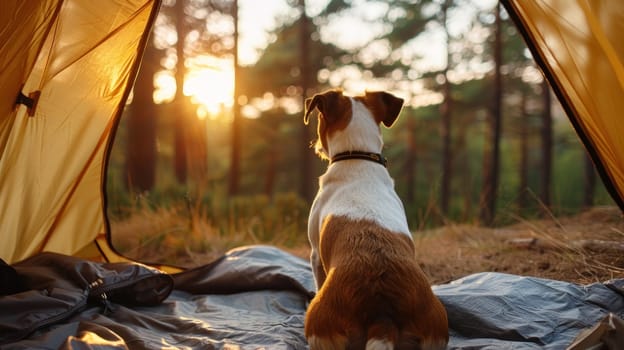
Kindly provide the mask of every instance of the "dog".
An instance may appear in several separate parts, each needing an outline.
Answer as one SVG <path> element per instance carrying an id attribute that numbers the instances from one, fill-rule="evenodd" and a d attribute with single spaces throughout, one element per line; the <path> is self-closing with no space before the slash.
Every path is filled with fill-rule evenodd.
<path id="1" fill-rule="evenodd" d="M 348 349 L 444 349 L 448 341 L 448 322 L 445 308 L 433 293 L 427 278 L 416 261 L 414 244 L 408 227 L 403 205 L 394 189 L 394 183 L 386 168 L 385 160 L 381 154 L 383 144 L 380 125 L 392 127 L 402 108 L 404 100 L 386 92 L 366 92 L 364 96 L 347 97 L 338 88 L 317 94 L 305 100 L 304 123 L 308 126 L 311 111 L 318 109 L 318 136 L 315 146 L 316 154 L 330 162 L 326 171 L 319 179 L 319 189 L 309 212 L 308 232 L 311 248 L 310 260 L 318 292 L 308 306 L 305 321 L 305 335 L 311 350 Z"/>

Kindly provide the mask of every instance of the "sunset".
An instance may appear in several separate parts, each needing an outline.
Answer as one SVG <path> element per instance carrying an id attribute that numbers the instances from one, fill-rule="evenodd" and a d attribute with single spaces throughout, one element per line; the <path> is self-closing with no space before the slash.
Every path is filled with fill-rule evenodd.
<path id="1" fill-rule="evenodd" d="M 212 68 L 197 68 L 190 70 L 186 77 L 184 84 L 184 95 L 192 97 L 191 102 L 198 105 L 199 110 L 204 111 L 210 116 L 215 116 L 232 107 L 234 96 L 234 73 L 231 65 L 229 61 L 217 61 L 219 65 Z"/>

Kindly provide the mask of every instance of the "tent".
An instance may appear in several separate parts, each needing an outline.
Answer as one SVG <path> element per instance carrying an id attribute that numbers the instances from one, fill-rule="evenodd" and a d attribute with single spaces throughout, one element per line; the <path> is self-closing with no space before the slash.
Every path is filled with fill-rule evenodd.
<path id="1" fill-rule="evenodd" d="M 14 262 L 44 251 L 93 257 L 100 255 L 94 244 L 105 248 L 106 221 L 104 207 L 104 188 L 107 156 L 116 126 L 138 70 L 143 50 L 159 7 L 158 0 L 96 1 L 68 0 L 51 0 L 31 1 L 11 0 L 2 2 L 0 15 L 0 95 L 0 216 L 2 220 L 0 257 L 7 262 Z M 108 259 L 114 259 L 114 254 L 107 253 Z"/>
<path id="2" fill-rule="evenodd" d="M 624 137 L 624 121 L 620 116 L 624 107 L 624 43 L 619 36 L 624 28 L 624 7 L 619 1 L 590 1 L 540 0 L 534 1 L 502 0 L 503 4 L 521 32 L 536 61 L 547 78 L 594 163 L 605 185 L 620 209 L 624 209 Z"/>
<path id="3" fill-rule="evenodd" d="M 0 266 L 0 348 L 71 348 L 96 344 L 102 348 L 254 348 L 306 349 L 301 327 L 306 305 L 314 291 L 308 264 L 271 247 L 240 248 L 207 265 L 174 274 L 130 261 L 116 253 L 109 245 L 105 188 L 106 165 L 114 133 L 140 64 L 142 53 L 159 7 L 159 0 L 90 1 L 84 0 L 4 0 L 0 9 L 0 258 L 7 263 Z M 624 210 L 624 121 L 619 117 L 624 108 L 624 42 L 618 38 L 624 27 L 624 6 L 618 1 L 554 0 L 504 0 L 503 4 L 512 16 L 595 163 L 613 199 Z M 561 282 L 485 273 L 434 288 L 449 311 L 452 348 L 560 348 L 570 343 L 585 328 L 599 341 L 622 333 L 624 282 L 617 281 L 589 286 L 575 286 Z"/>

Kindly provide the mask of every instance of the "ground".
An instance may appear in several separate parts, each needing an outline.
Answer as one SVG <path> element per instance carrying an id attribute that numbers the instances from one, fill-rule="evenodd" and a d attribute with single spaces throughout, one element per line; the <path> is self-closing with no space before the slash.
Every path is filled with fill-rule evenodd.
<path id="1" fill-rule="evenodd" d="M 472 273 L 490 271 L 554 279 L 583 284 L 602 282 L 615 278 L 624 278 L 624 218 L 621 211 L 614 207 L 598 207 L 571 217 L 548 218 L 531 221 L 521 221 L 513 225 L 495 229 L 466 225 L 448 225 L 442 228 L 415 233 L 417 255 L 423 269 L 429 276 L 433 284 L 445 283 Z"/>
<path id="2" fill-rule="evenodd" d="M 616 206 L 592 208 L 574 216 L 562 217 L 548 216 L 538 220 L 517 219 L 515 224 L 502 227 L 490 228 L 473 225 L 449 223 L 445 226 L 435 229 L 414 232 L 417 259 L 433 284 L 446 283 L 473 273 L 491 271 L 548 278 L 583 284 L 605 281 L 614 278 L 624 278 L 624 215 Z M 206 221 L 189 224 L 188 219 L 174 210 L 157 212 L 145 211 L 125 221 L 117 223 L 113 230 L 116 234 L 118 247 L 126 247 L 124 253 L 140 261 L 160 261 L 178 266 L 193 267 L 214 260 L 231 248 L 251 244 L 269 244 L 277 246 L 307 260 L 310 251 L 305 232 L 298 233 L 293 241 L 290 236 L 277 234 L 275 238 L 264 241 L 252 234 L 254 225 L 237 234 L 223 235 Z M 178 234 L 190 225 L 196 229 L 190 234 Z M 165 238 L 153 232 L 171 232 Z"/>
<path id="3" fill-rule="evenodd" d="M 618 207 L 596 207 L 579 214 L 568 217 L 550 217 L 537 220 L 520 220 L 515 224 L 498 228 L 486 228 L 473 225 L 459 224 L 449 224 L 443 227 L 431 230 L 419 231 L 414 233 L 417 257 L 423 269 L 430 279 L 432 284 L 442 284 L 474 273 L 490 271 L 553 279 L 582 284 L 605 281 L 615 278 L 624 278 L 624 217 Z M 306 246 L 294 249 L 287 249 L 296 255 L 307 258 L 309 250 Z"/>

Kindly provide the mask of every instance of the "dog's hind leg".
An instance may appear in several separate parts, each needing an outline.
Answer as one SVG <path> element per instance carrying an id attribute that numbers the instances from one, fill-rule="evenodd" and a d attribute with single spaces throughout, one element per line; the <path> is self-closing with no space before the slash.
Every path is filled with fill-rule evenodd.
<path id="1" fill-rule="evenodd" d="M 366 336 L 361 319 L 361 313 L 358 308 L 351 303 L 352 296 L 349 292 L 349 288 L 345 288 L 335 282 L 341 280 L 340 273 L 333 269 L 328 272 L 326 281 L 308 307 L 305 320 L 305 334 L 311 350 L 339 350 L 364 349 Z"/>
<path id="2" fill-rule="evenodd" d="M 305 321 L 305 335 L 311 350 L 343 350 L 347 349 L 348 340 L 345 328 L 346 325 L 337 308 L 332 305 L 330 299 L 323 296 L 322 289 L 317 296 L 311 302 L 307 310 Z"/>

